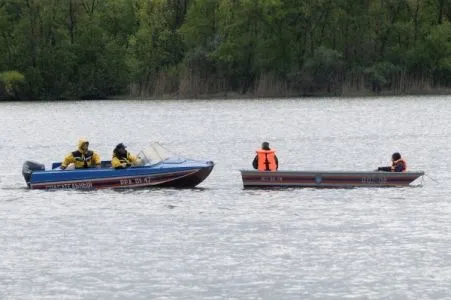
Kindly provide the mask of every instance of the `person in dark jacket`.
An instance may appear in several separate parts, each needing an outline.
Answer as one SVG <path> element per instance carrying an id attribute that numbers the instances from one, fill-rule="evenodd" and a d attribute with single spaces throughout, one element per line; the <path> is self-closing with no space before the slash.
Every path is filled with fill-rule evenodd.
<path id="1" fill-rule="evenodd" d="M 257 153 L 254 159 L 252 164 L 254 168 L 260 171 L 275 171 L 277 170 L 279 165 L 278 160 L 278 158 L 275 153 L 275 150 L 270 148 L 268 142 L 263 142 L 262 145 L 261 149 L 259 149 L 255 152 Z"/>
<path id="2" fill-rule="evenodd" d="M 407 165 L 405 160 L 401 158 L 401 157 L 400 153 L 397 152 L 392 154 L 392 165 L 389 167 L 380 167 L 379 166 L 378 171 L 395 172 L 406 172 L 407 170 Z"/>

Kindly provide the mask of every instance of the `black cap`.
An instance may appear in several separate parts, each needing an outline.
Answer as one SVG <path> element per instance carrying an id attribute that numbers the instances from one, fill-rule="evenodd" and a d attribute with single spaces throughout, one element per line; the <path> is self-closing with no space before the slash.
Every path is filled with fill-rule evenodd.
<path id="1" fill-rule="evenodd" d="M 399 152 L 396 152 L 392 154 L 392 158 L 393 160 L 397 160 L 401 159 L 401 156 Z"/>
<path id="2" fill-rule="evenodd" d="M 120 144 L 116 145 L 116 149 L 125 148 L 123 149 L 128 148 L 122 143 L 118 143 Z"/>
<path id="3" fill-rule="evenodd" d="M 263 142 L 262 145 L 262 149 L 269 150 L 269 143 L 267 142 Z"/>

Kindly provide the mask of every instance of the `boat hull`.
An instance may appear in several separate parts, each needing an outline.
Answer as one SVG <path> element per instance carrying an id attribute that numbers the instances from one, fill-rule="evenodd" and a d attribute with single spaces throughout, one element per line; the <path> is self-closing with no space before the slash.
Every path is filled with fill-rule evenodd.
<path id="1" fill-rule="evenodd" d="M 339 171 L 335 172 L 325 171 L 286 171 L 264 172 L 252 170 L 241 170 L 243 185 L 246 188 L 279 187 L 301 187 L 324 188 L 342 188 L 365 187 L 383 187 L 406 186 L 425 174 L 421 171 L 417 172 L 380 172 L 376 171 L 362 172 L 353 172 Z"/>
<path id="2" fill-rule="evenodd" d="M 106 169 L 101 168 L 97 169 L 86 169 L 67 171 L 57 170 L 32 172 L 28 186 L 32 189 L 80 189 L 133 188 L 168 187 L 185 188 L 195 187 L 208 177 L 214 166 L 213 162 L 204 162 L 200 163 L 192 163 L 187 166 L 164 166 L 140 167 L 115 170 L 110 168 Z"/>

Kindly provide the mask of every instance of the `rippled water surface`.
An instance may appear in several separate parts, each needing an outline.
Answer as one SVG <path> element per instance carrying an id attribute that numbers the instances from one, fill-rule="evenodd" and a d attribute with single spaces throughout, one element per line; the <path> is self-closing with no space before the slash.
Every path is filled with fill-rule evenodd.
<path id="1" fill-rule="evenodd" d="M 18 103 L 0 103 L 0 299 L 428 299 L 451 298 L 451 97 L 433 97 L 209 101 L 101 101 Z M 192 158 L 213 160 L 217 163 L 210 177 L 197 188 L 188 190 L 166 189 L 114 191 L 57 191 L 51 192 L 27 190 L 21 174 L 22 162 L 28 158 L 48 165 L 74 149 L 79 137 L 87 137 L 104 159 L 109 159 L 115 144 L 125 142 L 131 152 L 138 152 L 151 140 L 157 140 L 176 152 Z M 399 188 L 242 190 L 239 169 L 250 168 L 255 149 L 266 139 L 277 151 L 282 169 L 305 170 L 371 170 L 378 166 L 388 164 L 392 152 L 399 151 L 407 158 L 409 170 L 424 170 L 428 177 L 416 182 L 414 187 Z"/>

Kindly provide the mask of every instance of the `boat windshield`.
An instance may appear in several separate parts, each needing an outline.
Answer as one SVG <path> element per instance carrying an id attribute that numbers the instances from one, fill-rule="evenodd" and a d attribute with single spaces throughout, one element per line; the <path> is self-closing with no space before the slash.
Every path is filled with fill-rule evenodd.
<path id="1" fill-rule="evenodd" d="M 141 159 L 144 165 L 153 165 L 171 158 L 178 158 L 179 156 L 171 152 L 167 149 L 157 142 L 151 142 L 148 148 L 138 153 L 138 158 Z"/>

